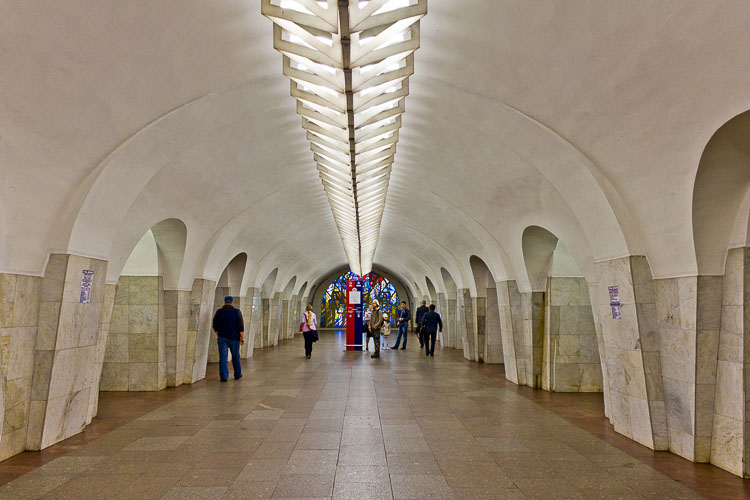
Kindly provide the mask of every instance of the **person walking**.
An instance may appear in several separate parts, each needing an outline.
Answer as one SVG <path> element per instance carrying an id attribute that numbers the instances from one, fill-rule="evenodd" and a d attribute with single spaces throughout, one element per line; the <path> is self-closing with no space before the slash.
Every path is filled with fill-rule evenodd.
<path id="1" fill-rule="evenodd" d="M 424 348 L 424 341 L 423 336 L 421 330 L 421 321 L 424 315 L 428 311 L 428 307 L 426 305 L 426 301 L 421 301 L 421 305 L 417 308 L 416 312 L 415 321 L 415 327 L 416 331 L 420 344 L 420 348 Z"/>
<path id="2" fill-rule="evenodd" d="M 242 375 L 240 356 L 240 345 L 244 345 L 244 321 L 241 312 L 233 306 L 233 297 L 227 295 L 224 300 L 224 306 L 216 311 L 212 321 L 212 327 L 217 336 L 217 340 L 219 355 L 219 372 L 221 382 L 226 382 L 229 376 L 228 369 L 228 351 L 231 352 L 233 369 L 235 379 L 240 379 Z"/>
<path id="3" fill-rule="evenodd" d="M 311 359 L 312 348 L 312 344 L 319 339 L 317 331 L 316 317 L 312 305 L 308 304 L 306 310 L 303 314 L 302 329 L 303 335 L 305 342 L 305 354 L 307 359 Z"/>
<path id="4" fill-rule="evenodd" d="M 363 317 L 364 323 L 363 327 L 365 335 L 365 340 L 364 351 L 369 353 L 369 342 L 371 335 L 370 325 L 370 321 L 372 313 L 372 303 L 367 307 Z"/>
<path id="5" fill-rule="evenodd" d="M 435 304 L 431 304 L 428 311 L 422 318 L 421 329 L 425 345 L 426 356 L 434 356 L 434 351 L 439 326 L 439 331 L 442 332 L 442 321 L 440 315 L 435 311 L 436 307 Z"/>
<path id="6" fill-rule="evenodd" d="M 410 312 L 405 301 L 402 301 L 399 309 L 397 313 L 397 317 L 398 333 L 397 340 L 393 348 L 398 350 L 403 336 L 403 345 L 402 350 L 405 350 L 407 345 L 408 331 L 408 326 L 410 318 Z"/>
<path id="7" fill-rule="evenodd" d="M 384 314 L 384 322 L 381 331 L 382 336 L 381 347 L 384 350 L 389 350 L 390 348 L 389 344 L 390 326 L 390 319 L 388 314 Z"/>
<path id="8" fill-rule="evenodd" d="M 376 299 L 372 301 L 371 308 L 371 316 L 369 325 L 370 327 L 370 333 L 373 338 L 374 348 L 374 352 L 371 356 L 371 358 L 380 358 L 380 339 L 381 329 L 384 323 L 383 314 L 380 308 L 379 301 Z"/>

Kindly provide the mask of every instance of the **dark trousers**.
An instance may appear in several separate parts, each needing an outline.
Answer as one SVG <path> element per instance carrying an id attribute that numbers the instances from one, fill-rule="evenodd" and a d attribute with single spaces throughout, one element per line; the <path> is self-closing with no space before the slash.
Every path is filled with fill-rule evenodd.
<path id="1" fill-rule="evenodd" d="M 382 331 L 379 330 L 375 331 L 368 331 L 368 335 L 367 344 L 365 345 L 369 345 L 369 337 L 373 338 L 374 349 L 374 353 L 379 353 L 380 349 L 380 342 L 381 332 Z"/>
<path id="2" fill-rule="evenodd" d="M 242 376 L 240 356 L 240 344 L 239 340 L 232 340 L 222 337 L 217 337 L 217 341 L 219 354 L 219 368 L 221 380 L 227 380 L 229 375 L 228 370 L 228 351 L 230 351 L 232 355 L 232 361 L 234 376 L 236 379 Z"/>
<path id="3" fill-rule="evenodd" d="M 313 335 L 309 332 L 303 332 L 303 336 L 305 341 L 305 352 L 306 356 L 310 356 L 312 351 L 313 339 Z"/>
<path id="4" fill-rule="evenodd" d="M 416 329 L 416 333 L 418 337 L 418 339 L 420 343 L 420 348 L 424 347 L 424 341 L 423 337 L 422 328 L 421 326 L 417 326 Z"/>
<path id="5" fill-rule="evenodd" d="M 426 354 L 430 354 L 430 355 L 434 354 L 435 347 L 437 335 L 437 330 L 432 332 L 424 332 L 423 335 L 425 346 Z"/>
<path id="6" fill-rule="evenodd" d="M 394 349 L 398 349 L 403 336 L 403 348 L 406 348 L 407 344 L 408 330 L 408 323 L 405 322 L 398 325 L 398 333 L 397 340 L 394 346 Z"/>

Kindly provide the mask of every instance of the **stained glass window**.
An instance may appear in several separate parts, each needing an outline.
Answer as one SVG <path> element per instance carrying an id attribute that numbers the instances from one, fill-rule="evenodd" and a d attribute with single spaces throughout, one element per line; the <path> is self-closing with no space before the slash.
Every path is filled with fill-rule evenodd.
<path id="1" fill-rule="evenodd" d="M 348 280 L 358 279 L 353 272 L 349 271 L 333 281 L 326 290 L 322 302 L 320 323 L 322 327 L 333 328 L 344 328 L 346 324 L 346 286 Z M 395 288 L 387 279 L 375 273 L 370 273 L 363 278 L 363 293 L 365 306 L 369 305 L 374 299 L 378 299 L 383 311 L 389 315 L 391 325 L 395 326 L 395 318 L 400 300 Z"/>

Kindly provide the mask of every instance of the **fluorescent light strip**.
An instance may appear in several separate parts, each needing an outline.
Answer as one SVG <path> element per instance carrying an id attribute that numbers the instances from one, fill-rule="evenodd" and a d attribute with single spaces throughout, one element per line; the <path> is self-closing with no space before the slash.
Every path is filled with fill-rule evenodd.
<path id="1" fill-rule="evenodd" d="M 297 112 L 301 115 L 319 175 L 328 199 L 351 270 L 360 276 L 370 273 L 378 241 L 380 229 L 406 96 L 409 92 L 408 79 L 413 72 L 414 62 L 413 53 L 419 46 L 419 20 L 428 12 L 425 0 L 261 0 L 261 12 L 274 22 L 274 47 L 283 54 L 283 72 L 291 81 L 291 94 L 297 101 Z"/>

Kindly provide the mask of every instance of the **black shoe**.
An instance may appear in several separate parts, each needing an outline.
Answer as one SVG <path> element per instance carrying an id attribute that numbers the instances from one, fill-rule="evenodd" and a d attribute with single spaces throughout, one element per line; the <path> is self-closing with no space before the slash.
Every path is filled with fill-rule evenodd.
<path id="1" fill-rule="evenodd" d="M 380 357 L 379 354 L 380 353 L 375 353 L 371 355 L 371 358 L 378 358 Z"/>
<path id="2" fill-rule="evenodd" d="M 430 356 L 433 357 L 434 357 L 434 353 L 430 353 Z"/>
<path id="3" fill-rule="evenodd" d="M 424 348 L 424 344 L 420 344 L 420 348 Z"/>
<path id="4" fill-rule="evenodd" d="M 220 379 L 221 382 L 227 382 L 227 379 Z"/>
<path id="5" fill-rule="evenodd" d="M 311 355 L 306 355 L 306 358 L 309 359 L 311 358 Z"/>
<path id="6" fill-rule="evenodd" d="M 401 350 L 406 350 L 406 347 L 402 347 Z"/>
<path id="7" fill-rule="evenodd" d="M 243 376 L 244 375 L 240 375 L 236 377 L 235 376 L 235 380 L 238 380 L 242 378 Z"/>

